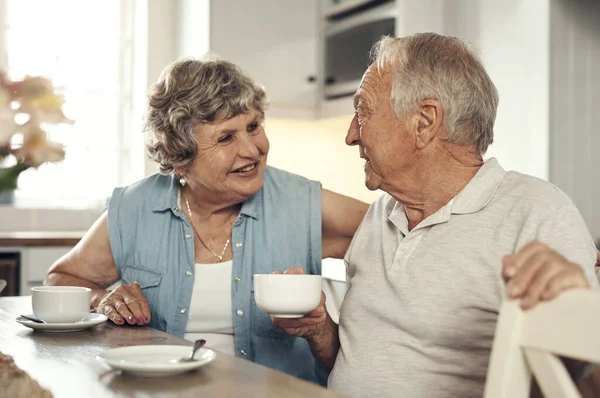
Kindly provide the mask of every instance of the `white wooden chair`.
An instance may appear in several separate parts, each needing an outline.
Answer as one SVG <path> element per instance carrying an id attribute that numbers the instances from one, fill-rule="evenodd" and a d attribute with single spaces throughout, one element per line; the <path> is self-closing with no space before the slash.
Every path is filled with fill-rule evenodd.
<path id="1" fill-rule="evenodd" d="M 346 292 L 346 270 L 343 260 L 330 258 L 327 258 L 322 260 L 322 270 L 323 282 L 322 289 L 326 296 L 326 307 L 329 314 L 334 321 L 334 322 L 339 323 L 340 307 Z"/>
<path id="2" fill-rule="evenodd" d="M 484 398 L 529 398 L 532 376 L 535 377 L 545 397 L 552 398 L 568 398 L 581 397 L 562 362 L 557 356 L 563 356 L 593 363 L 600 363 L 600 293 L 588 290 L 572 290 L 564 293 L 552 301 L 540 303 L 531 310 L 522 311 L 517 301 L 507 301 L 503 304 L 497 325 L 484 394 Z"/>

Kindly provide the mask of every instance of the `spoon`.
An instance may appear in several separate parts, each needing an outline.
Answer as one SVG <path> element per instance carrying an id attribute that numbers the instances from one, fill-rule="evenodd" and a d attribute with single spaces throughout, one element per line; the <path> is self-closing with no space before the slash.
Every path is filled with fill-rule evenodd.
<path id="1" fill-rule="evenodd" d="M 201 339 L 194 341 L 194 345 L 192 351 L 188 357 L 186 357 L 179 359 L 179 362 L 191 362 L 195 361 L 194 356 L 197 350 L 204 346 L 206 344 L 206 340 L 202 339 Z"/>
<path id="2" fill-rule="evenodd" d="M 45 322 L 33 316 L 27 315 L 20 315 L 20 317 L 34 322 L 37 323 L 45 323 Z"/>

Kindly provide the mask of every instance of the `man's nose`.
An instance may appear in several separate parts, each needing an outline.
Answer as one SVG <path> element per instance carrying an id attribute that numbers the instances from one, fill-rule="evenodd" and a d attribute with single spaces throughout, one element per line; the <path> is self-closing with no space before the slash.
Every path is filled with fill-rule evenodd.
<path id="1" fill-rule="evenodd" d="M 358 145 L 359 141 L 359 128 L 358 124 L 357 115 L 355 114 L 352 120 L 350 125 L 346 136 L 345 141 L 348 146 L 353 146 Z"/>

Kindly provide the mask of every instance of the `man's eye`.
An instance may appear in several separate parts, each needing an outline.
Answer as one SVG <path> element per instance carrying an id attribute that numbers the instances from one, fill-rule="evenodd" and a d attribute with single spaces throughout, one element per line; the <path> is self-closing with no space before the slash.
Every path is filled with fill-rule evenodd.
<path id="1" fill-rule="evenodd" d="M 226 135 L 222 137 L 218 140 L 219 143 L 223 143 L 231 141 L 231 139 L 234 137 L 231 135 Z"/>

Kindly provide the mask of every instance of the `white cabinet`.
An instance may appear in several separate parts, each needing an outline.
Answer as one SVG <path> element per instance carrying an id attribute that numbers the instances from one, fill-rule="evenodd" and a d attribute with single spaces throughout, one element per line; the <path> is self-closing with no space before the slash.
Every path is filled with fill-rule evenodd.
<path id="1" fill-rule="evenodd" d="M 29 247 L 21 251 L 21 278 L 20 289 L 21 295 L 28 295 L 31 287 L 40 286 L 42 285 L 48 270 L 53 263 L 73 248 L 70 246 L 51 246 L 46 247 Z"/>
<path id="2" fill-rule="evenodd" d="M 7 246 L 5 247 L 0 247 L 0 252 L 5 253 L 18 253 L 20 257 L 19 287 L 20 295 L 29 295 L 31 287 L 41 286 L 51 265 L 61 257 L 71 250 L 73 246 Z"/>
<path id="3" fill-rule="evenodd" d="M 232 0 L 185 0 L 180 3 L 179 24 L 179 53 L 181 57 L 186 56 L 202 57 L 208 50 L 222 59 L 232 61 L 238 65 L 258 83 L 265 87 L 270 104 L 267 114 L 275 117 L 314 118 L 318 96 L 317 67 L 317 0 L 265 0 L 255 1 L 248 4 Z"/>

